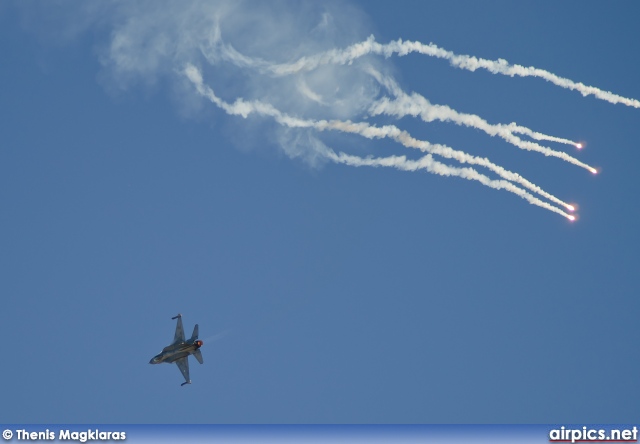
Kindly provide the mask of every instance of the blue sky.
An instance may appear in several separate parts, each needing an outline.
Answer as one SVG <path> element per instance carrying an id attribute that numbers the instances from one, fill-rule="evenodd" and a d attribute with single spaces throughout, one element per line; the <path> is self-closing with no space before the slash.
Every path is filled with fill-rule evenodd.
<path id="1" fill-rule="evenodd" d="M 209 26 L 206 13 L 218 12 L 224 41 L 252 56 L 286 63 L 331 47 L 343 47 L 373 35 L 382 43 L 399 38 L 433 43 L 457 53 L 532 66 L 630 98 L 640 98 L 637 19 L 640 6 L 630 2 L 444 2 L 278 3 L 260 6 L 247 2 L 229 11 L 224 3 L 192 4 L 194 14 L 182 14 L 181 3 L 97 3 L 81 8 L 76 3 L 3 3 L 0 7 L 0 119 L 0 157 L 2 332 L 6 347 L 0 415 L 6 423 L 466 423 L 629 422 L 637 419 L 640 395 L 638 345 L 640 294 L 638 217 L 640 110 L 580 95 L 535 78 L 514 78 L 453 68 L 445 61 L 415 54 L 387 59 L 371 55 L 364 60 L 391 77 L 405 90 L 496 123 L 515 122 L 546 134 L 587 142 L 584 150 L 549 144 L 601 169 L 598 176 L 557 159 L 522 150 L 477 130 L 441 122 L 425 123 L 412 117 L 366 119 L 373 124 L 394 124 L 419 138 L 484 157 L 521 174 L 565 201 L 578 203 L 580 219 L 575 223 L 512 195 L 466 180 L 392 169 L 340 165 L 309 155 L 309 139 L 357 156 L 419 155 L 390 140 L 371 140 L 343 133 L 283 130 L 271 118 L 230 116 L 198 95 L 179 72 L 186 61 L 196 64 L 223 99 L 269 100 L 299 118 L 365 120 L 358 104 L 370 95 L 371 79 L 362 74 L 361 64 L 323 68 L 313 85 L 344 100 L 331 107 L 303 102 L 293 79 L 278 80 L 219 60 L 207 61 L 191 46 L 173 57 L 152 44 L 158 35 L 170 35 L 168 47 Z M 174 365 L 150 366 L 147 361 L 172 339 L 176 313 L 182 313 L 187 332 L 199 322 L 205 365 L 191 361 L 192 386 L 180 387 L 182 376 Z M 128 37 L 129 52 L 113 52 L 117 38 Z"/>

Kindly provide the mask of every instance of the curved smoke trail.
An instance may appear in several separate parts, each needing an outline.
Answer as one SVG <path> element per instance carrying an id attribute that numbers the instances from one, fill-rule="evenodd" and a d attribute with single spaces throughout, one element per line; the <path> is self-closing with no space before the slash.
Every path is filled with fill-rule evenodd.
<path id="1" fill-rule="evenodd" d="M 392 77 L 386 58 L 417 53 L 448 60 L 452 66 L 473 71 L 480 69 L 503 75 L 542 78 L 559 86 L 614 103 L 640 108 L 640 102 L 570 80 L 541 69 L 511 64 L 502 59 L 495 61 L 452 53 L 433 44 L 399 40 L 382 44 L 369 37 L 360 12 L 344 3 L 310 7 L 285 3 L 266 5 L 260 2 L 223 0 L 180 3 L 141 0 L 137 2 L 115 2 L 111 12 L 113 23 L 110 43 L 100 59 L 120 88 L 137 79 L 155 85 L 166 76 L 174 80 L 174 89 L 188 112 L 199 113 L 204 96 L 228 114 L 246 117 L 251 114 L 271 117 L 278 125 L 269 128 L 286 154 L 293 158 L 300 158 L 312 165 L 328 161 L 351 166 L 385 166 L 407 171 L 425 170 L 435 174 L 460 177 L 514 193 L 531 203 L 571 219 L 576 218 L 554 205 L 573 211 L 574 207 L 521 176 L 484 157 L 473 156 L 463 151 L 417 139 L 398 126 L 368 124 L 365 119 L 384 115 L 396 118 L 412 116 L 427 122 L 437 120 L 475 128 L 520 148 L 560 159 L 593 172 L 595 168 L 566 153 L 541 145 L 542 141 L 582 147 L 578 142 L 546 134 L 515 123 L 490 123 L 479 115 L 457 111 L 446 105 L 433 104 L 417 92 L 405 93 Z M 367 138 L 388 138 L 407 148 L 420 150 L 423 156 L 412 160 L 403 155 L 380 157 L 350 154 L 347 145 L 335 152 L 314 136 L 325 131 L 354 134 Z M 457 167 L 439 162 L 434 156 L 455 160 L 464 165 Z M 473 169 L 469 165 L 486 168 L 499 178 L 494 179 Z M 203 78 L 215 79 L 216 96 Z M 244 122 L 253 126 L 258 119 Z M 298 135 L 309 133 L 307 138 Z"/>
<path id="2" fill-rule="evenodd" d="M 640 108 L 640 101 L 622 96 L 561 77 L 542 69 L 515 64 L 511 64 L 504 59 L 490 60 L 467 55 L 459 55 L 447 50 L 443 49 L 432 43 L 426 44 L 416 41 L 404 41 L 400 39 L 384 44 L 377 43 L 372 35 L 367 39 L 343 49 L 333 49 L 316 55 L 303 57 L 292 63 L 286 63 L 268 67 L 275 75 L 288 75 L 303 71 L 309 71 L 325 64 L 348 64 L 359 58 L 369 54 L 376 54 L 390 57 L 395 54 L 402 56 L 415 53 L 448 60 L 452 66 L 471 71 L 483 69 L 495 74 L 501 74 L 509 76 L 532 77 L 538 77 L 563 88 L 578 91 L 584 96 L 592 95 L 599 99 L 607 101 L 613 104 L 623 104 L 631 107 Z"/>
<path id="3" fill-rule="evenodd" d="M 192 82 L 199 93 L 230 115 L 237 115 L 247 118 L 251 113 L 271 117 L 281 125 L 292 128 L 313 128 L 320 131 L 331 130 L 357 134 L 367 138 L 389 137 L 408 147 L 414 147 L 428 152 L 457 160 L 461 162 L 481 165 L 487 167 L 513 181 L 517 181 L 572 210 L 573 207 L 550 195 L 520 176 L 491 163 L 488 159 L 483 159 L 440 145 L 435 145 L 415 139 L 395 126 L 374 127 L 366 123 L 357 123 L 338 121 L 315 121 L 293 117 L 283 113 L 267 103 L 238 99 L 233 103 L 228 103 L 219 98 L 210 87 L 205 84 L 199 70 L 194 65 L 188 65 L 184 70 L 185 76 Z M 444 176 L 455 176 L 478 181 L 484 185 L 496 189 L 504 189 L 521 197 L 533 204 L 557 213 L 574 221 L 574 217 L 551 205 L 536 198 L 522 189 L 517 187 L 507 180 L 494 181 L 470 168 L 459 168 L 451 167 L 436 161 L 429 154 L 416 161 L 407 160 L 405 156 L 393 156 L 385 158 L 363 158 L 342 153 L 338 155 L 329 153 L 328 157 L 335 162 L 355 166 L 390 166 L 407 171 L 415 171 L 421 169 Z"/>

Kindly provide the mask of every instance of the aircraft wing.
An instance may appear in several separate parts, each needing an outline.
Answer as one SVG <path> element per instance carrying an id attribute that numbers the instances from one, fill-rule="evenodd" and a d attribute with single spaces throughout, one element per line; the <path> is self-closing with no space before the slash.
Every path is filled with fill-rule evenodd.
<path id="1" fill-rule="evenodd" d="M 188 357 L 184 357 L 179 359 L 175 361 L 182 374 L 185 379 L 185 383 L 181 384 L 183 385 L 192 383 L 191 382 L 189 374 L 189 370 Z"/>
<path id="2" fill-rule="evenodd" d="M 181 316 L 180 314 L 173 318 L 174 319 L 178 319 L 175 332 L 173 344 L 179 343 L 185 341 L 185 336 Z"/>

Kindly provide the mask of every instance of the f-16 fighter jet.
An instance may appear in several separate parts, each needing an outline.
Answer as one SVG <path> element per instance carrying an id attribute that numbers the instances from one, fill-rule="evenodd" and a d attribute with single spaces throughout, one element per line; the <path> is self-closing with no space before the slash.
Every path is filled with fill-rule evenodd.
<path id="1" fill-rule="evenodd" d="M 181 313 L 171 319 L 178 319 L 173 342 L 162 350 L 163 351 L 150 360 L 150 364 L 169 363 L 175 362 L 180 370 L 186 381 L 180 385 L 191 384 L 189 373 L 188 355 L 193 355 L 201 365 L 203 362 L 203 358 L 200 349 L 204 342 L 198 339 L 198 324 L 195 325 L 192 336 L 189 340 L 185 341 L 184 331 L 181 317 Z"/>

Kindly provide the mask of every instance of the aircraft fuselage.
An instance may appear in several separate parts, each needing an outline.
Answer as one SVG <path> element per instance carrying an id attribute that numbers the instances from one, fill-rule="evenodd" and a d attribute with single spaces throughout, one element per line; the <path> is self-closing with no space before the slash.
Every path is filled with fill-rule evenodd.
<path id="1" fill-rule="evenodd" d="M 165 362 L 168 363 L 172 363 L 177 360 L 192 354 L 201 347 L 202 341 L 188 341 L 170 345 L 166 347 L 157 355 L 150 360 L 150 364 L 157 364 Z"/>

